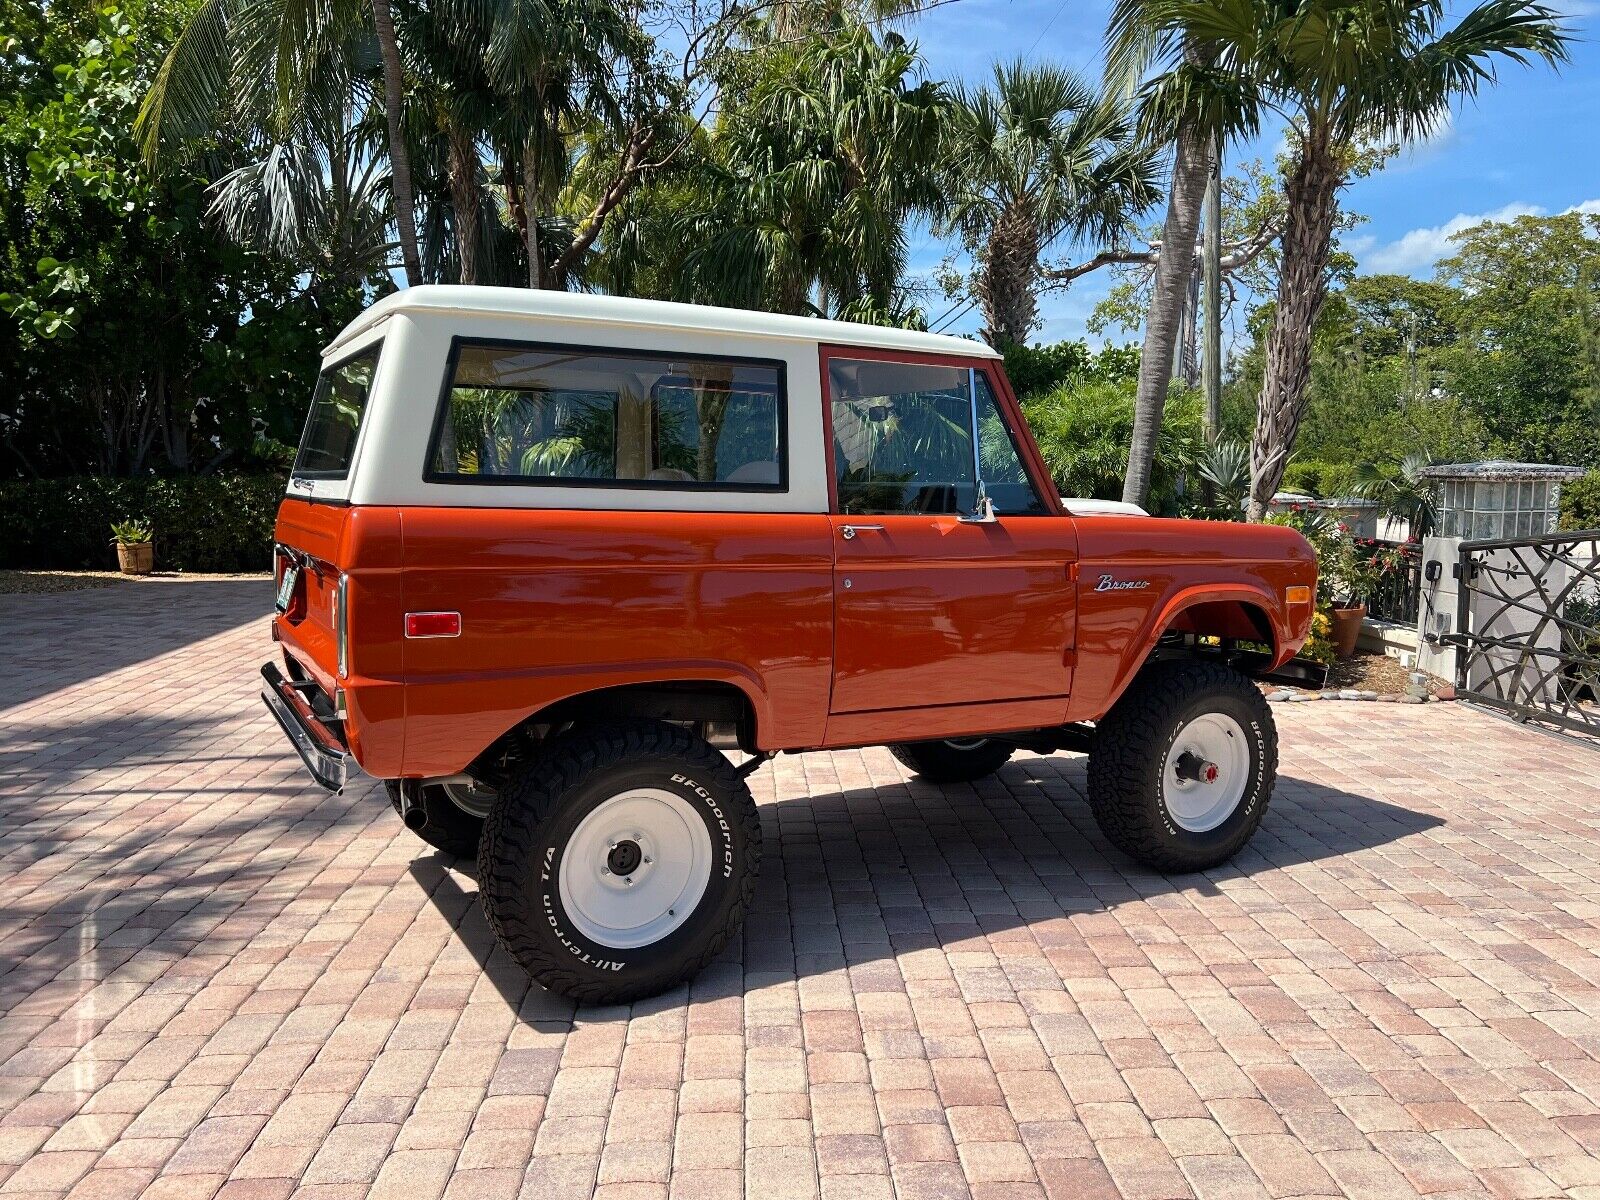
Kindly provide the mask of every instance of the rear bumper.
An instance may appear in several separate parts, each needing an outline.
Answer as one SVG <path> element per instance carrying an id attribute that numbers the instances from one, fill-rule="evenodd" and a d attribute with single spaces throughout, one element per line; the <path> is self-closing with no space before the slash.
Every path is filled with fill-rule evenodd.
<path id="1" fill-rule="evenodd" d="M 274 664 L 269 662 L 260 669 L 266 684 L 261 693 L 262 699 L 299 755 L 314 781 L 327 790 L 337 792 L 343 788 L 352 769 L 350 754 L 340 736 L 320 720 L 305 698 Z"/>

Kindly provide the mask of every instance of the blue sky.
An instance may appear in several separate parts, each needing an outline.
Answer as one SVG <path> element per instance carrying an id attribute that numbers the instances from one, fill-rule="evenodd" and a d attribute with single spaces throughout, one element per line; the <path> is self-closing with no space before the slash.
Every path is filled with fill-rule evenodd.
<path id="1" fill-rule="evenodd" d="M 1343 196 L 1346 207 L 1370 219 L 1343 242 L 1357 257 L 1363 271 L 1394 271 L 1428 278 L 1437 259 L 1449 252 L 1448 235 L 1487 217 L 1560 212 L 1577 207 L 1600 212 L 1600 0 L 1555 0 L 1577 34 L 1571 62 L 1558 74 L 1542 68 L 1505 67 L 1499 84 L 1453 114 L 1448 126 L 1426 144 L 1403 151 L 1378 174 L 1353 184 Z M 1021 56 L 1060 63 L 1095 76 L 1107 5 L 1103 0 L 950 0 L 905 24 L 904 31 L 919 43 L 930 77 L 982 81 L 994 59 Z M 1044 301 L 1045 327 L 1034 336 L 1046 341 L 1087 336 L 1083 322 L 1112 279 L 1102 272 Z M 934 271 L 949 248 L 921 231 L 915 240 L 911 266 L 917 272 Z M 1281 138 L 1281 128 L 1265 129 L 1257 142 L 1230 150 L 1230 159 L 1270 158 Z M 973 332 L 978 318 L 970 313 L 950 331 Z M 934 303 L 934 316 L 949 305 Z"/>

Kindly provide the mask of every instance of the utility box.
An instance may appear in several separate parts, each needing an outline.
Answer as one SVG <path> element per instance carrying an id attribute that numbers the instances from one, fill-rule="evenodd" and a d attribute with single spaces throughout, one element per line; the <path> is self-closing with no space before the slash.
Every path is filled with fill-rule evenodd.
<path id="1" fill-rule="evenodd" d="M 1423 540 L 1422 562 L 1417 623 L 1417 668 L 1447 680 L 1456 679 L 1457 652 L 1454 646 L 1442 643 L 1443 637 L 1456 631 L 1460 584 L 1458 577 L 1459 549 L 1462 538 L 1430 536 Z"/>

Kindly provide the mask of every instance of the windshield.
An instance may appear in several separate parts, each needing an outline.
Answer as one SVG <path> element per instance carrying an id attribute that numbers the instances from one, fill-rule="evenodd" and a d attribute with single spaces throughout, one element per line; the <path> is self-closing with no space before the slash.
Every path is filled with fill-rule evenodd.
<path id="1" fill-rule="evenodd" d="M 348 474 L 373 375 L 382 345 L 376 343 L 358 354 L 324 370 L 319 377 L 307 423 L 293 470 L 295 476 L 314 479 L 344 479 Z"/>

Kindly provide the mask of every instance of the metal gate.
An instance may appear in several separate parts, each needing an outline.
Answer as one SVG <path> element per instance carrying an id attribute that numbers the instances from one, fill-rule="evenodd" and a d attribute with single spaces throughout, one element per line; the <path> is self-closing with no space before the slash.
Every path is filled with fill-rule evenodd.
<path id="1" fill-rule="evenodd" d="M 1470 541 L 1460 544 L 1457 632 L 1449 638 L 1457 647 L 1457 686 L 1460 696 L 1510 713 L 1519 720 L 1539 722 L 1600 740 L 1600 529 L 1497 541 Z"/>

